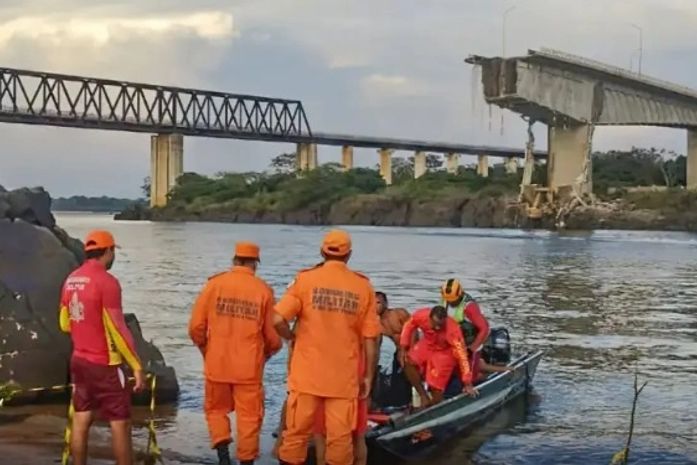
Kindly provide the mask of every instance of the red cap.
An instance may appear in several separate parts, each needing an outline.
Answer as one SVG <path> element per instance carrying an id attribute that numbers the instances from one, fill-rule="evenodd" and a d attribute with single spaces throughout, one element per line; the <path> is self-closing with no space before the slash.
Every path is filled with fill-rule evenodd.
<path id="1" fill-rule="evenodd" d="M 117 247 L 113 236 L 110 232 L 103 230 L 94 230 L 87 235 L 84 244 L 84 250 L 89 251 L 101 249 L 105 249 L 113 247 Z"/>
<path id="2" fill-rule="evenodd" d="M 253 259 L 260 260 L 260 250 L 258 245 L 254 243 L 250 242 L 237 242 L 235 249 L 235 257 Z"/>
<path id="3" fill-rule="evenodd" d="M 329 231 L 325 236 L 321 248 L 322 252 L 330 256 L 345 256 L 351 251 L 352 245 L 350 234 L 342 230 L 336 229 Z"/>

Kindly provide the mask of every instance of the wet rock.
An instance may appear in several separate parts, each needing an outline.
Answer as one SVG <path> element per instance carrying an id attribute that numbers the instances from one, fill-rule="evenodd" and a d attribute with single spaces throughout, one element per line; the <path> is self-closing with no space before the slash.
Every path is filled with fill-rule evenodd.
<path id="1" fill-rule="evenodd" d="M 68 274 L 84 260 L 81 242 L 70 237 L 57 226 L 50 210 L 50 196 L 42 189 L 24 189 L 8 192 L 0 187 L 0 384 L 10 383 L 19 385 L 25 392 L 17 396 L 16 401 L 34 401 L 57 394 L 66 394 L 65 390 L 26 392 L 28 388 L 48 388 L 67 385 L 69 378 L 70 338 L 59 330 L 58 311 L 61 287 Z M 145 341 L 135 316 L 129 314 L 128 322 L 134 333 L 138 352 L 148 370 L 158 376 L 158 395 L 162 401 L 174 401 L 178 392 L 176 376 L 155 346 Z"/>

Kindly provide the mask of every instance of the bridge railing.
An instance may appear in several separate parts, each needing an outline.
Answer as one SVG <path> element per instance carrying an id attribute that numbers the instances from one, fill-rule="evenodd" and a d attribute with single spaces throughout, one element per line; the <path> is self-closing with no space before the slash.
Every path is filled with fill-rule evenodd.
<path id="1" fill-rule="evenodd" d="M 279 140 L 290 137 L 312 135 L 301 101 L 134 83 L 0 68 L 0 117 L 1 121 L 76 127 L 89 127 L 144 132 L 175 132 L 191 135 L 203 135 L 213 137 L 251 137 L 260 139 Z"/>

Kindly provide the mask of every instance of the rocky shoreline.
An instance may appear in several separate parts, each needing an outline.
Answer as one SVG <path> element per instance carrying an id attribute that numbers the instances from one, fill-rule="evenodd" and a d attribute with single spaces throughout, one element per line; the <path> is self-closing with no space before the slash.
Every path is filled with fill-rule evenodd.
<path id="1" fill-rule="evenodd" d="M 355 196 L 343 199 L 329 207 L 308 206 L 294 211 L 244 210 L 223 207 L 196 209 L 180 206 L 150 209 L 140 206 L 125 210 L 114 217 L 118 220 L 144 220 L 164 222 L 207 222 L 312 225 L 350 225 L 419 227 L 488 228 L 558 229 L 557 220 L 551 217 L 538 220 L 528 219 L 512 195 L 488 196 L 465 195 L 443 199 L 423 200 L 407 200 L 379 194 Z M 697 210 L 653 209 L 640 208 L 630 202 L 619 200 L 612 202 L 577 207 L 563 218 L 563 228 L 569 230 L 634 230 L 697 231 Z"/>
<path id="2" fill-rule="evenodd" d="M 0 186 L 0 281 L 0 386 L 10 386 L 9 390 L 18 392 L 5 404 L 30 403 L 68 396 L 70 339 L 60 331 L 58 323 L 58 308 L 60 292 L 64 279 L 84 260 L 82 243 L 58 227 L 51 211 L 51 197 L 42 189 L 20 189 L 8 192 Z M 126 321 L 134 337 L 138 353 L 147 371 L 158 376 L 157 395 L 161 402 L 171 402 L 177 399 L 179 388 L 173 368 L 166 364 L 164 358 L 155 345 L 145 340 L 135 315 L 126 313 Z M 148 392 L 135 397 L 136 402 L 145 402 L 149 400 Z"/>

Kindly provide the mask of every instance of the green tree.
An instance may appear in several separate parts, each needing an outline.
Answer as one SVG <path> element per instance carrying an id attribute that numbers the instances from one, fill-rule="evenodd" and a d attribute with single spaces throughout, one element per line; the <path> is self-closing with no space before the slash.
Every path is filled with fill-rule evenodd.
<path id="1" fill-rule="evenodd" d="M 297 161 L 296 153 L 282 153 L 273 158 L 269 166 L 277 173 L 286 174 L 296 172 L 298 169 L 296 159 Z"/>
<path id="2" fill-rule="evenodd" d="M 143 198 L 148 201 L 150 200 L 151 190 L 151 178 L 148 176 L 143 179 L 143 183 L 140 187 Z"/>

